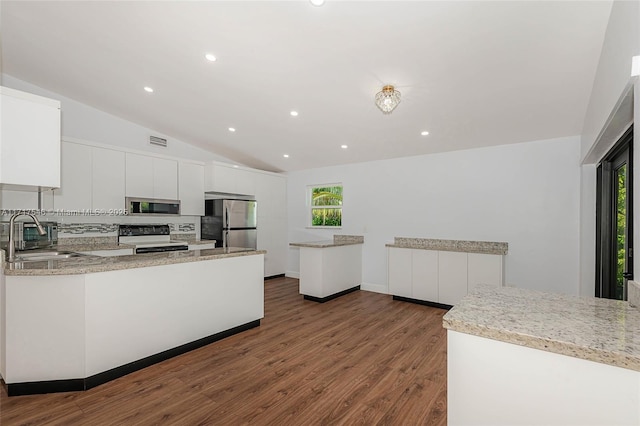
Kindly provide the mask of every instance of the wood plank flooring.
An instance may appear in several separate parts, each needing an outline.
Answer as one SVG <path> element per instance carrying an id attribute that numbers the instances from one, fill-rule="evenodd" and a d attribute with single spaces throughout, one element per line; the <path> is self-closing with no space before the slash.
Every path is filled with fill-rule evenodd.
<path id="1" fill-rule="evenodd" d="M 352 293 L 322 304 L 304 300 L 298 293 L 298 280 L 279 278 L 265 282 L 265 316 L 261 326 L 147 368 L 84 392 L 8 397 L 3 388 L 0 394 L 0 425 L 321 425 L 446 425 L 446 334 L 442 326 L 444 310 L 392 300 L 391 296 L 361 291 Z"/>

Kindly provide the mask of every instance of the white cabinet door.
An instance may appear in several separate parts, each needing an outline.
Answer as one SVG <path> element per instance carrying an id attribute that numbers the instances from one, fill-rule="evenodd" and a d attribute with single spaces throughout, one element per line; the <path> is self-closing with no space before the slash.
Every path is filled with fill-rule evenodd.
<path id="1" fill-rule="evenodd" d="M 68 210 L 90 210 L 92 207 L 92 149 L 90 146 L 67 142 L 63 142 L 61 154 L 61 184 L 59 189 L 54 190 L 54 208 L 57 210 L 61 209 Z"/>
<path id="2" fill-rule="evenodd" d="M 154 185 L 153 162 L 153 157 L 130 153 L 126 153 L 126 196 L 133 197 L 154 198 Z"/>
<path id="3" fill-rule="evenodd" d="M 213 166 L 213 191 L 219 192 L 230 193 L 237 193 L 236 176 L 234 167 L 228 167 L 215 164 Z"/>
<path id="4" fill-rule="evenodd" d="M 390 294 L 403 297 L 412 298 L 412 249 L 396 248 L 390 247 L 388 250 L 388 285 Z"/>
<path id="5" fill-rule="evenodd" d="M 0 86 L 0 156 L 0 183 L 10 185 L 19 185 L 16 189 L 35 190 L 39 187 L 48 188 L 56 188 L 61 186 L 60 166 L 61 150 L 60 113 L 60 102 L 58 101 Z"/>
<path id="6" fill-rule="evenodd" d="M 178 180 L 179 186 L 179 198 L 181 202 L 181 215 L 189 215 L 200 216 L 204 215 L 204 165 L 185 162 L 179 162 L 179 170 Z"/>
<path id="7" fill-rule="evenodd" d="M 235 192 L 239 194 L 248 195 L 254 196 L 256 192 L 256 178 L 258 174 L 254 172 L 246 170 L 236 169 L 232 169 L 235 173 L 235 177 L 236 183 Z"/>
<path id="8" fill-rule="evenodd" d="M 412 298 L 420 300 L 435 302 L 439 301 L 438 288 L 439 277 L 438 274 L 438 264 L 439 252 L 435 251 L 418 249 L 412 249 Z"/>
<path id="9" fill-rule="evenodd" d="M 438 260 L 439 272 L 439 303 L 454 305 L 458 303 L 467 293 L 467 253 L 440 251 Z"/>
<path id="10" fill-rule="evenodd" d="M 125 153 L 121 151 L 92 147 L 92 208 L 106 211 L 125 208 Z"/>
<path id="11" fill-rule="evenodd" d="M 137 154 L 130 153 L 126 153 L 126 196 L 131 197 L 136 197 L 175 200 L 178 199 L 178 178 L 177 161 Z"/>
<path id="12" fill-rule="evenodd" d="M 503 286 L 503 255 L 498 255 L 470 253 L 468 255 L 468 293 L 479 284 L 487 284 L 499 287 Z"/>
<path id="13" fill-rule="evenodd" d="M 153 158 L 153 198 L 157 199 L 176 200 L 178 199 L 178 161 L 158 158 Z"/>

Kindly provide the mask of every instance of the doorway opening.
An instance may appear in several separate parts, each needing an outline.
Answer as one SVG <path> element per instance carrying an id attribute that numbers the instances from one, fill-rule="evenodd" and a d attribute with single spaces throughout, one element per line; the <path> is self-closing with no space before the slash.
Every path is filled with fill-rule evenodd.
<path id="1" fill-rule="evenodd" d="M 596 273 L 595 296 L 605 298 L 621 300 L 627 300 L 627 281 L 633 279 L 633 126 L 631 126 L 605 156 L 597 168 L 596 230 Z"/>

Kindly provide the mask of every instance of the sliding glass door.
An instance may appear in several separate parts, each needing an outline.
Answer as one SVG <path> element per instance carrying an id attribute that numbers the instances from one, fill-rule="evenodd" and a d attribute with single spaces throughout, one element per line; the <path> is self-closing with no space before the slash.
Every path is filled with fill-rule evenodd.
<path id="1" fill-rule="evenodd" d="M 633 279 L 633 228 L 633 202 L 632 198 L 633 170 L 633 154 L 632 150 L 633 132 L 629 129 L 602 161 L 598 167 L 597 174 L 597 208 L 596 281 L 595 296 L 600 297 L 621 300 L 627 300 L 627 280 Z"/>

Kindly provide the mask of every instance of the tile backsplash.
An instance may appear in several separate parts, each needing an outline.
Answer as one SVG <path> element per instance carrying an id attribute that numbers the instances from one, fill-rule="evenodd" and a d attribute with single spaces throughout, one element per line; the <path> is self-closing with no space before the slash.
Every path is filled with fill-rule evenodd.
<path id="1" fill-rule="evenodd" d="M 58 223 L 58 234 L 59 238 L 64 238 L 68 236 L 74 236 L 90 234 L 117 234 L 119 223 Z M 171 233 L 196 233 L 196 227 L 195 223 L 168 223 Z"/>

